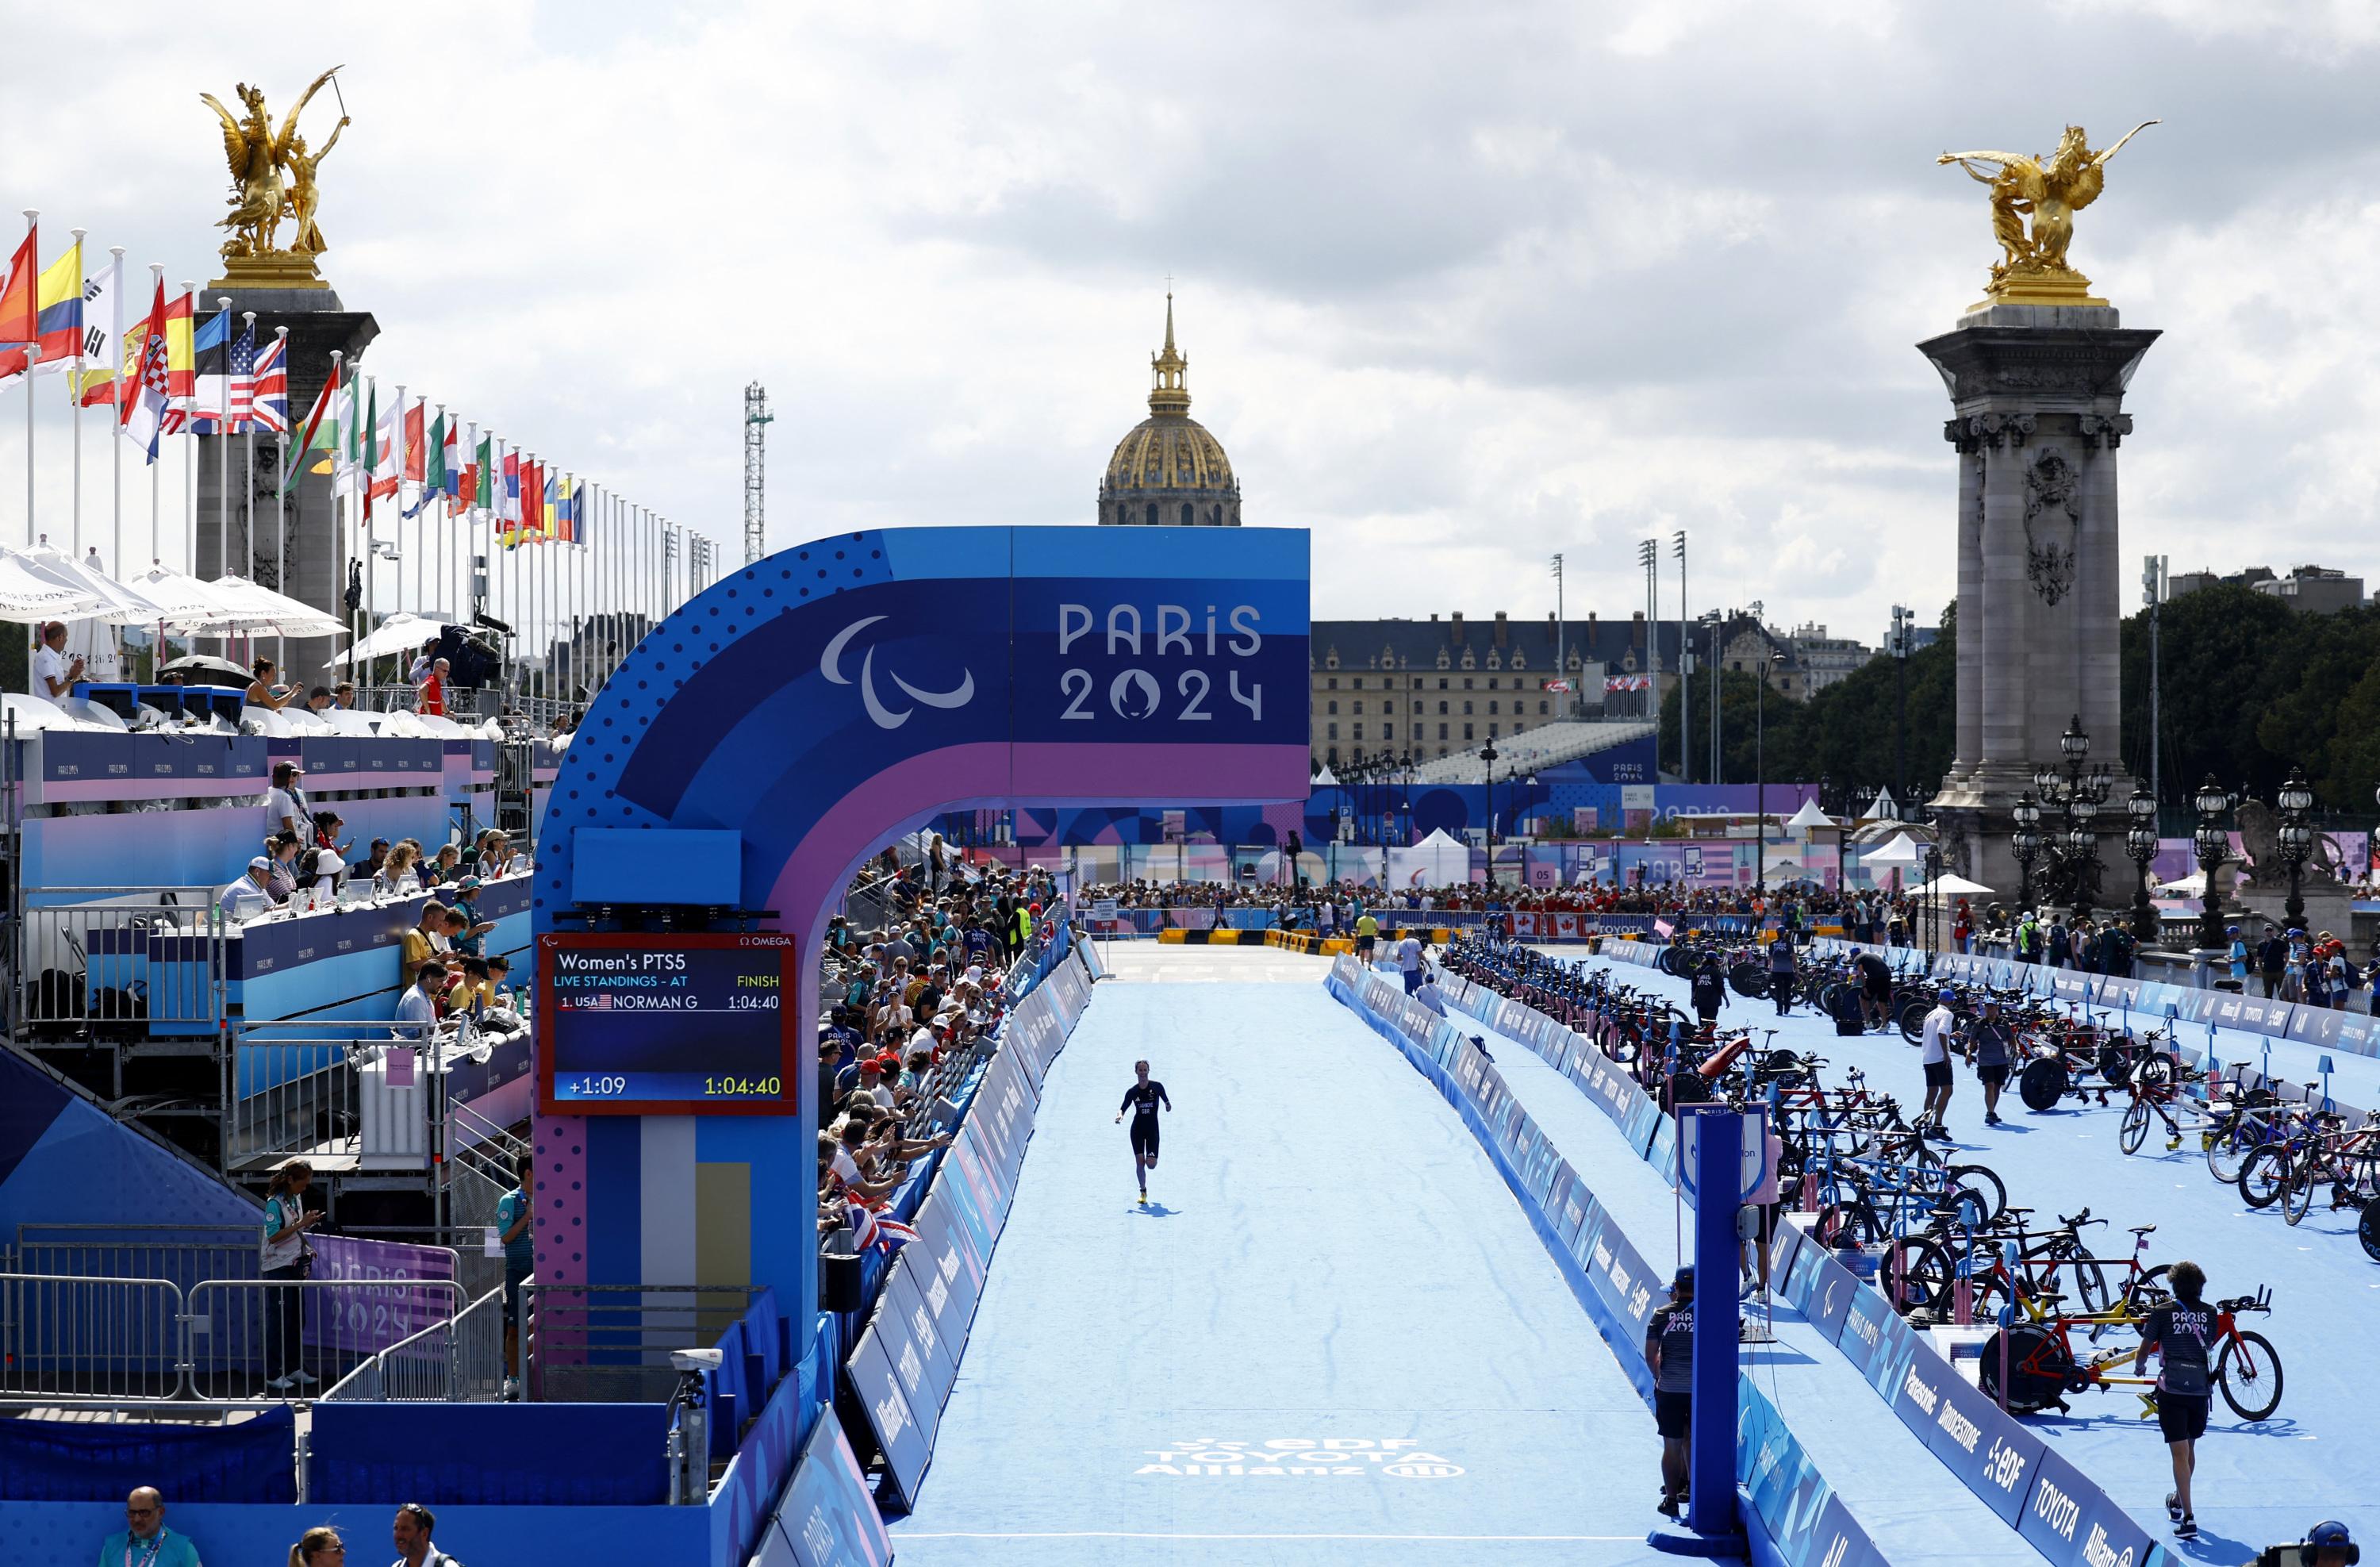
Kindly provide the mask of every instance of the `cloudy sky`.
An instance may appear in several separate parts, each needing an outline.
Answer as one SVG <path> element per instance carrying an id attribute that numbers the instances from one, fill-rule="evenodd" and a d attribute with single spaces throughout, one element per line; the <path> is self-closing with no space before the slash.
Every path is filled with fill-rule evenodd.
<path id="1" fill-rule="evenodd" d="M 2380 7 L 2178 0 L 1994 6 L 1442 3 L 854 5 L 450 2 L 306 9 L 304 26 L 205 28 L 186 6 L 4 5 L 0 21 L 25 69 L 0 100 L 0 195 L 148 261 L 204 280 L 225 185 L 216 126 L 196 94 L 261 80 L 277 114 L 316 70 L 338 62 L 353 125 L 325 170 L 326 273 L 382 326 L 367 367 L 738 548 L 741 387 L 769 386 L 771 544 L 868 524 L 1087 521 L 1108 451 L 1140 415 L 1170 273 L 1196 407 L 1242 475 L 1248 521 L 1315 530 L 1319 615 L 1547 613 L 1547 555 L 1567 552 L 1573 613 L 1641 602 L 1635 541 L 1688 530 L 1695 608 L 1763 599 L 1773 621 L 1817 620 L 1874 641 L 1897 599 L 1936 613 L 1953 592 L 1946 399 L 1914 345 L 1976 299 L 1994 249 L 1980 188 L 1931 160 L 1951 146 L 2046 151 L 2070 119 L 2103 141 L 2153 115 L 2079 225 L 2072 258 L 2133 324 L 2165 331 L 2133 384 L 2124 463 L 2125 555 L 2164 551 L 2178 569 L 2315 560 L 2380 577 L 2380 322 L 2369 307 L 2380 253 Z M 0 537 L 21 538 L 22 392 L 0 392 Z M 44 444 L 43 492 L 64 480 Z"/>

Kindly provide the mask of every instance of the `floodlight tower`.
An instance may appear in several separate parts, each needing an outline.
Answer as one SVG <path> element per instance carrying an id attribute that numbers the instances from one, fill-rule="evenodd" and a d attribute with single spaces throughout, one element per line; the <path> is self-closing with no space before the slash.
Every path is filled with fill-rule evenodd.
<path id="1" fill-rule="evenodd" d="M 765 529 L 765 427 L 771 419 L 764 387 L 756 381 L 744 389 L 744 556 L 747 565 L 759 562 L 766 553 Z"/>

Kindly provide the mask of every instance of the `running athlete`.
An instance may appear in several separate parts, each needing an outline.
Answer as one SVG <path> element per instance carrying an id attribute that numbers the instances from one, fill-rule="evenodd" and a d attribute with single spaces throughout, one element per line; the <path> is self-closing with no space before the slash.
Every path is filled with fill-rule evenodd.
<path id="1" fill-rule="evenodd" d="M 2193 1507 L 2195 1442 L 2205 1431 L 2211 1402 L 2210 1352 L 2216 1334 L 2214 1310 L 2204 1302 L 2204 1274 L 2196 1263 L 2185 1259 L 2171 1266 L 2168 1280 L 2176 1299 L 2151 1312 L 2141 1329 L 2141 1342 L 2132 1366 L 2137 1376 L 2152 1352 L 2159 1354 L 2160 1367 L 2155 1400 L 2161 1433 L 2168 1445 L 2175 1488 L 2165 1500 L 2177 1539 L 2192 1539 L 2197 1536 Z"/>
<path id="2" fill-rule="evenodd" d="M 1135 1116 L 1129 1133 L 1140 1191 L 1139 1205 L 1148 1206 L 1147 1175 L 1158 1164 L 1160 1142 L 1159 1105 L 1169 1111 L 1172 1105 L 1162 1084 L 1149 1077 L 1149 1062 L 1142 1060 L 1135 1063 L 1136 1081 L 1125 1092 L 1116 1120 L 1120 1124 L 1126 1110 Z"/>

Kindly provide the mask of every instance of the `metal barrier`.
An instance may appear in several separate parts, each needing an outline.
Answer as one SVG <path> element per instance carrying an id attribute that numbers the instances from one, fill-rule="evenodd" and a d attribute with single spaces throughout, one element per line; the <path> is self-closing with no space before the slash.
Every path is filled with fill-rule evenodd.
<path id="1" fill-rule="evenodd" d="M 671 1352 L 710 1346 L 745 1314 L 759 1287 L 738 1285 L 585 1285 L 531 1282 L 521 1286 L 524 1330 L 518 1335 L 516 1371 L 526 1398 L 547 1402 L 667 1402 L 681 1379 L 670 1363 Z"/>
<path id="2" fill-rule="evenodd" d="M 481 1295 L 451 1321 L 434 1323 L 358 1363 L 354 1369 L 322 1395 L 322 1402 L 436 1402 L 492 1401 L 500 1395 L 504 1374 L 502 1290 L 497 1288 Z"/>
<path id="3" fill-rule="evenodd" d="M 358 1152 L 363 1138 L 358 1060 L 370 1048 L 352 1039 L 257 1039 L 239 1038 L 223 1063 L 223 1164 L 227 1172 L 266 1167 L 294 1156 L 315 1157 Z"/>
<path id="4" fill-rule="evenodd" d="M 69 1398 L 167 1399 L 178 1396 L 184 1384 L 186 1293 L 168 1280 L 19 1274 L 0 1276 L 0 1392 Z"/>
<path id="5" fill-rule="evenodd" d="M 219 1034 L 225 1010 L 225 917 L 215 905 L 213 889 L 159 887 L 48 887 L 24 889 L 25 896 L 70 900 L 24 907 L 13 929 L 8 961 L 17 982 L 11 1025 L 15 1037 L 39 1041 L 87 1037 L 137 1041 L 178 1038 L 202 1040 Z"/>
<path id="6" fill-rule="evenodd" d="M 443 1279 L 332 1280 L 209 1280 L 188 1291 L 183 1320 L 187 1387 L 191 1396 L 206 1402 L 314 1396 L 312 1390 L 342 1380 L 358 1364 L 437 1326 L 451 1327 L 467 1306 L 462 1284 Z"/>
<path id="7" fill-rule="evenodd" d="M 167 1281 L 185 1292 L 207 1279 L 256 1277 L 260 1269 L 261 1222 L 253 1225 L 166 1225 L 23 1223 L 18 1226 L 15 1244 L 0 1260 L 0 1272 Z"/>

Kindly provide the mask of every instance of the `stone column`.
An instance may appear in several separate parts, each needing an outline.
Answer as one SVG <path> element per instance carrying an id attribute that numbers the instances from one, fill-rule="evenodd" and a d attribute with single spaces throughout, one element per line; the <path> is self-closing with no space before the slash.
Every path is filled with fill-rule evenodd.
<path id="1" fill-rule="evenodd" d="M 302 437 L 305 421 L 330 373 L 332 350 L 341 350 L 350 372 L 378 333 L 370 313 L 346 310 L 335 292 L 322 288 L 261 288 L 212 285 L 200 296 L 211 310 L 218 295 L 231 296 L 236 336 L 240 311 L 254 310 L 259 348 L 270 342 L 275 326 L 288 326 L 287 366 L 292 443 Z M 277 589 L 340 618 L 346 614 L 339 598 L 352 545 L 341 537 L 329 477 L 307 475 L 293 487 L 286 501 L 286 577 Z M 218 530 L 219 513 L 228 514 L 228 569 L 240 570 L 247 552 L 242 531 L 248 437 L 199 438 L 197 483 L 198 575 L 211 578 L 224 570 L 225 542 Z M 257 481 L 253 501 L 258 577 L 271 587 L 277 475 L 272 437 L 257 435 Z M 328 681 L 328 660 L 341 645 L 327 638 L 287 641 L 285 678 L 310 684 Z M 229 485 L 226 507 L 218 503 L 226 476 Z M 272 655 L 269 638 L 261 656 Z"/>
<path id="2" fill-rule="evenodd" d="M 2121 758 L 2119 638 L 2121 606 L 2116 448 L 2131 425 L 2120 406 L 2131 377 L 2157 332 L 2123 329 L 2113 308 L 1992 305 L 1970 311 L 1952 331 L 1919 345 L 1944 378 L 1955 413 L 1944 429 L 1961 461 L 1958 507 L 1959 638 L 1957 759 L 1934 806 L 1944 814 L 1947 841 L 1966 845 L 1965 873 L 2012 894 L 2018 872 L 2007 847 L 2008 808 L 2029 784 L 2035 764 L 2059 761 L 2058 738 L 2077 715 L 2092 737 L 2094 762 Z M 2111 801 L 2129 792 L 2129 779 L 2117 782 Z"/>

